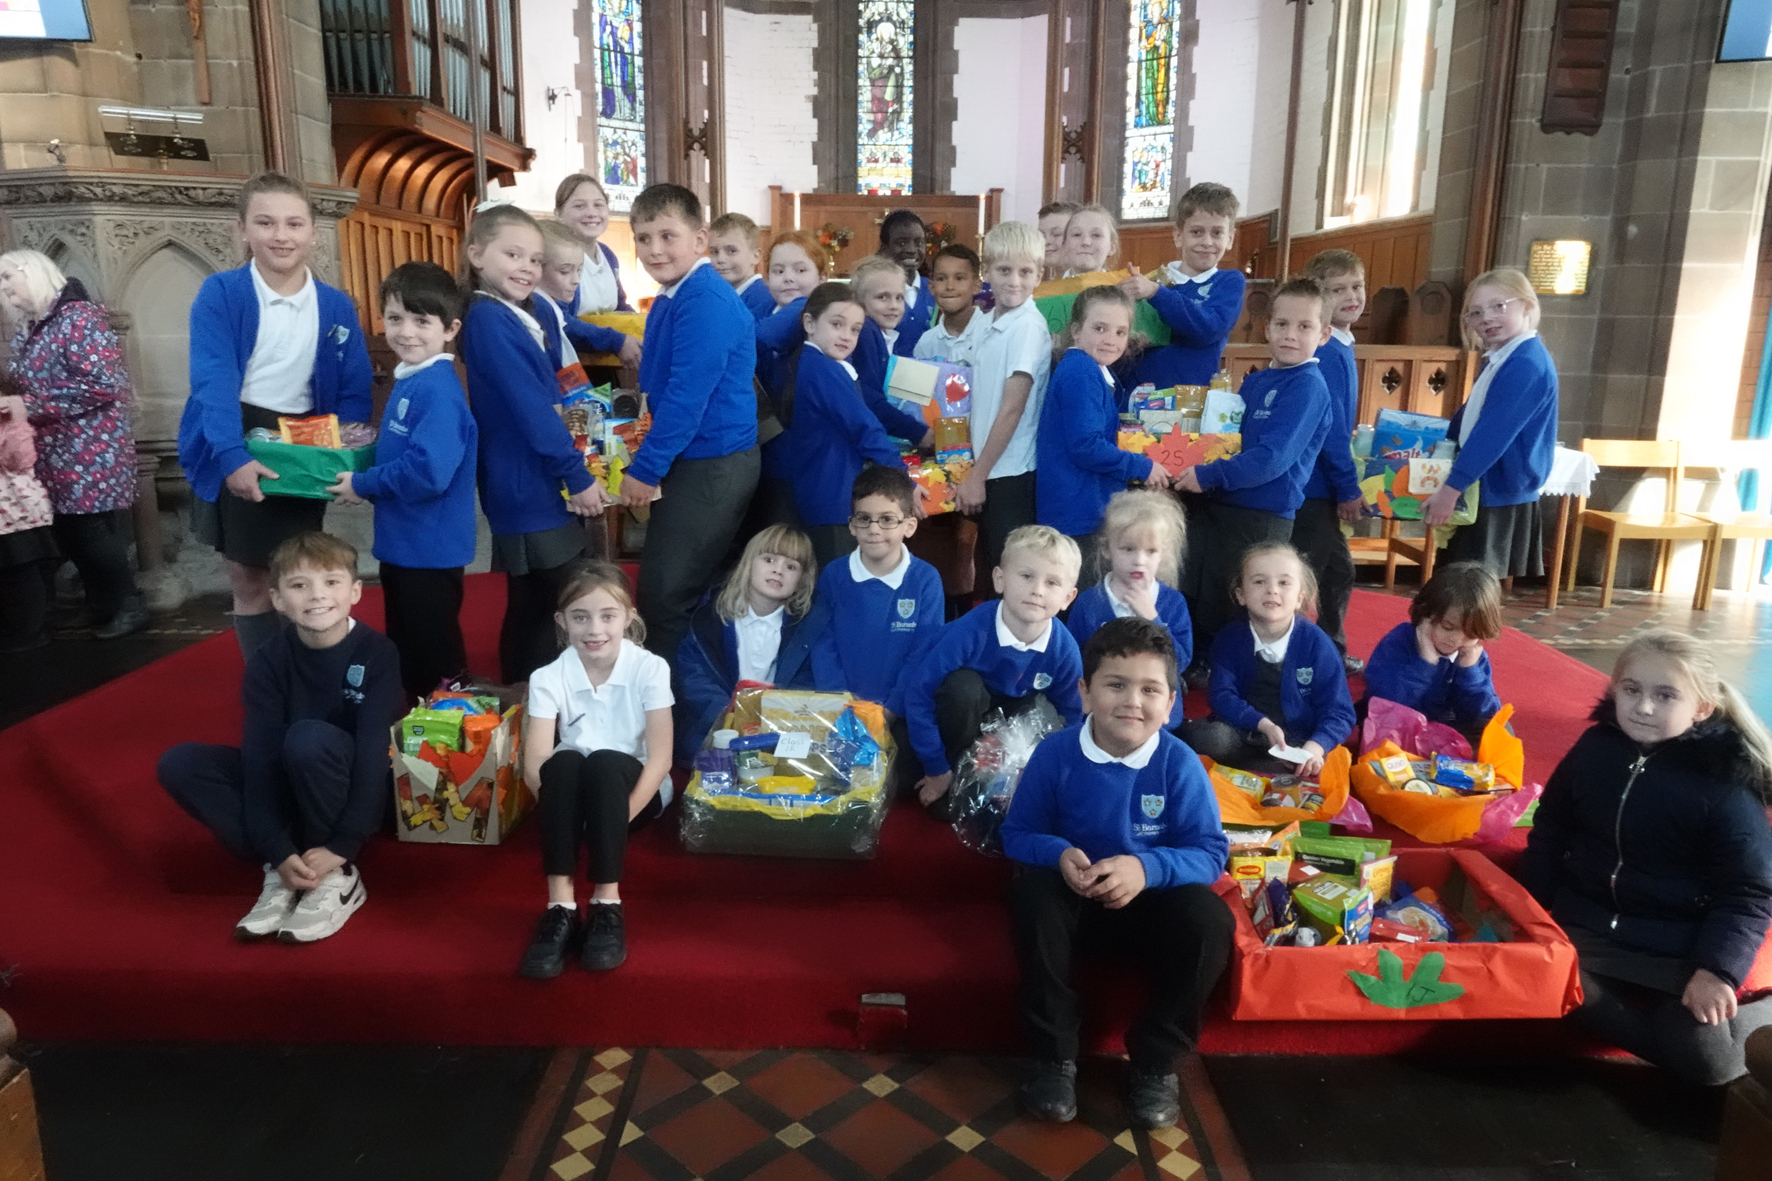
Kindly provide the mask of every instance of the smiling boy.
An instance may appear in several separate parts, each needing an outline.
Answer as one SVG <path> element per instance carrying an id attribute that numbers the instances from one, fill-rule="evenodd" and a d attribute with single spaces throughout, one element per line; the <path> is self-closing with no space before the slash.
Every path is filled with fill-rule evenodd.
<path id="1" fill-rule="evenodd" d="M 1246 284 L 1244 274 L 1234 267 L 1220 269 L 1219 264 L 1233 242 L 1239 201 L 1225 185 L 1205 182 L 1192 186 L 1176 202 L 1172 237 L 1180 257 L 1152 278 L 1135 272 L 1120 285 L 1135 299 L 1148 301 L 1171 331 L 1171 343 L 1143 352 L 1133 384 L 1151 383 L 1161 390 L 1177 385 L 1206 385 L 1219 368 L 1228 337 L 1241 315 Z"/>
<path id="2" fill-rule="evenodd" d="M 753 220 L 741 213 L 729 212 L 711 222 L 709 229 L 708 255 L 716 272 L 731 285 L 756 318 L 766 316 L 775 310 L 775 300 L 762 276 L 757 271 L 761 258 L 759 229 Z"/>

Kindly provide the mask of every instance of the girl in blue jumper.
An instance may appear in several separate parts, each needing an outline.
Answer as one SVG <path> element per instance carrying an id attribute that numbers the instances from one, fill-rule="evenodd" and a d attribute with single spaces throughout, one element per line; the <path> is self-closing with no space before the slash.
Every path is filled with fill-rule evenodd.
<path id="1" fill-rule="evenodd" d="M 1499 582 L 1481 564 L 1466 562 L 1440 566 L 1411 602 L 1408 622 L 1396 625 L 1378 644 L 1365 668 L 1367 696 L 1361 703 L 1361 716 L 1371 698 L 1383 698 L 1416 710 L 1431 720 L 1455 727 L 1476 746 L 1485 725 L 1501 706 L 1492 683 L 1491 665 L 1482 645 L 1500 634 L 1503 622 Z"/>
<path id="2" fill-rule="evenodd" d="M 1233 596 L 1246 612 L 1246 621 L 1221 627 L 1213 643 L 1209 699 L 1212 717 L 1183 724 L 1181 736 L 1195 751 L 1220 763 L 1248 771 L 1283 770 L 1314 778 L 1322 769 L 1326 752 L 1345 741 L 1355 726 L 1355 713 L 1340 655 L 1329 636 L 1301 612 L 1315 608 L 1316 585 L 1309 568 L 1287 542 L 1262 542 L 1246 550 Z M 1300 747 L 1307 756 L 1302 763 L 1282 762 L 1269 753 L 1271 747 Z"/>
<path id="3" fill-rule="evenodd" d="M 1182 669 L 1190 663 L 1194 649 L 1191 622 L 1184 597 L 1174 587 L 1185 542 L 1186 522 L 1179 503 L 1169 494 L 1150 490 L 1119 491 L 1109 502 L 1101 526 L 1095 564 L 1106 571 L 1102 581 L 1077 595 L 1066 622 L 1080 650 L 1101 626 L 1113 618 L 1133 616 L 1159 623 L 1168 631 Z M 1177 694 L 1166 728 L 1174 729 L 1183 723 L 1182 695 Z"/>
<path id="4" fill-rule="evenodd" d="M 556 326 L 539 322 L 533 294 L 542 276 L 545 254 L 542 232 L 533 218 L 515 206 L 495 206 L 476 215 L 464 244 L 471 295 L 461 336 L 470 399 L 480 436 L 479 481 L 481 504 L 492 533 L 492 567 L 507 574 L 507 603 L 499 641 L 501 680 L 520 682 L 556 655 L 554 615 L 560 590 L 585 549 L 586 535 L 580 517 L 601 514 L 607 502 L 556 410 L 559 345 Z"/>
<path id="5" fill-rule="evenodd" d="M 1096 286 L 1079 293 L 1058 349 L 1061 358 L 1052 369 L 1037 436 L 1036 466 L 1042 477 L 1036 484 L 1037 520 L 1075 538 L 1086 559 L 1080 585 L 1091 586 L 1100 576 L 1095 536 L 1110 498 L 1135 481 L 1156 489 L 1169 487 L 1168 473 L 1147 456 L 1121 450 L 1117 445 L 1118 420 L 1116 382 L 1111 369 L 1125 356 L 1130 342 L 1134 303 L 1128 295 L 1115 286 Z"/>
<path id="6" fill-rule="evenodd" d="M 910 356 L 913 346 L 900 347 L 906 338 L 898 332 L 905 308 L 904 272 L 896 261 L 882 256 L 871 256 L 856 265 L 848 285 L 866 313 L 853 357 L 862 396 L 889 435 L 921 447 L 933 446 L 934 432 L 921 416 L 899 408 L 890 402 L 885 391 L 889 356 L 894 355 Z"/>
<path id="7" fill-rule="evenodd" d="M 582 243 L 581 277 L 574 298 L 565 309 L 572 317 L 584 313 L 633 312 L 620 278 L 618 260 L 612 249 L 599 241 L 609 224 L 609 202 L 602 183 L 587 173 L 575 173 L 563 179 L 555 191 L 556 218 L 577 233 Z"/>
<path id="8" fill-rule="evenodd" d="M 1459 449 L 1444 486 L 1423 504 L 1423 519 L 1432 527 L 1448 521 L 1462 492 L 1473 483 L 1481 482 L 1477 520 L 1456 530 L 1446 549 L 1445 561 L 1480 561 L 1500 578 L 1544 574 L 1540 493 L 1551 472 L 1558 427 L 1558 381 L 1554 362 L 1536 332 L 1541 311 L 1528 278 L 1517 269 L 1503 268 L 1481 274 L 1467 290 L 1463 322 L 1467 347 L 1484 349 L 1484 363 L 1467 399 L 1452 420 L 1449 433 Z"/>
<path id="9" fill-rule="evenodd" d="M 722 589 L 699 606 L 677 651 L 678 703 L 677 747 L 680 762 L 689 762 L 725 709 L 738 683 L 745 680 L 793 689 L 814 688 L 811 651 L 826 623 L 827 606 L 814 600 L 817 569 L 810 540 L 792 526 L 774 525 L 753 536 Z"/>

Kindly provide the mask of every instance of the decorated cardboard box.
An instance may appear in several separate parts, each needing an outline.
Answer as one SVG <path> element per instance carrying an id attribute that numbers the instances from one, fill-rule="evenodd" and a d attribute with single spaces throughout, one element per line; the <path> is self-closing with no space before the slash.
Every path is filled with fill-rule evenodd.
<path id="1" fill-rule="evenodd" d="M 905 465 L 914 482 L 928 493 L 925 508 L 926 514 L 932 516 L 956 511 L 955 487 L 970 473 L 971 461 L 968 451 L 966 458 L 949 460 L 929 459 L 913 454 L 904 456 Z"/>
<path id="2" fill-rule="evenodd" d="M 260 477 L 259 488 L 265 495 L 327 500 L 333 499 L 326 489 L 337 482 L 339 472 L 362 472 L 375 465 L 376 444 L 353 448 L 335 448 L 248 438 L 246 444 L 249 454 L 277 474 L 277 479 Z"/>
<path id="3" fill-rule="evenodd" d="M 404 718 L 392 730 L 392 758 L 398 816 L 396 827 L 399 840 L 420 843 L 498 845 L 533 807 L 535 798 L 520 776 L 524 707 L 515 705 L 501 715 L 492 715 L 465 736 L 438 715 L 449 711 L 418 710 Z M 465 717 L 455 724 L 465 729 L 473 720 Z M 433 717 L 436 723 L 428 735 L 423 727 Z"/>
<path id="4" fill-rule="evenodd" d="M 1122 425 L 1117 436 L 1119 449 L 1148 456 L 1173 477 L 1184 468 L 1225 458 L 1239 453 L 1241 444 L 1241 434 L 1216 434 L 1173 431 L 1159 435 L 1131 425 Z"/>

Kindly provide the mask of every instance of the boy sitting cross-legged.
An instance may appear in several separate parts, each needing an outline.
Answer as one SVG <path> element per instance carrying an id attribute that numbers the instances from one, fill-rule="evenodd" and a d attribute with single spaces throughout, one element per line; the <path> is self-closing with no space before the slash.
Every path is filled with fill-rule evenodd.
<path id="1" fill-rule="evenodd" d="M 159 782 L 179 805 L 207 827 L 228 851 L 264 869 L 260 899 L 235 928 L 244 941 L 276 935 L 283 942 L 312 942 L 336 933 L 366 899 L 355 859 L 389 804 L 389 730 L 403 710 L 399 658 L 392 641 L 350 617 L 361 595 L 355 548 L 331 535 L 311 531 L 283 542 L 270 556 L 271 598 L 285 625 L 250 656 L 242 686 L 244 721 L 240 747 L 185 742 L 165 752 L 157 768 Z"/>
<path id="2" fill-rule="evenodd" d="M 1084 649 L 1081 694 L 1086 721 L 1046 738 L 1032 754 L 1000 831 L 1005 853 L 1017 866 L 1010 893 L 1011 922 L 1021 973 L 1019 1004 L 1037 1069 L 1021 1092 L 1026 1107 L 1039 1118 L 1066 1122 L 1076 1115 L 1075 1060 L 1079 1051 L 1078 997 L 1070 982 L 1073 949 L 1095 944 L 1137 955 L 1153 972 L 1149 1000 L 1124 1038 L 1132 1067 L 1127 1111 L 1135 1127 L 1167 1127 L 1180 1117 L 1175 1057 L 1197 1043 L 1201 1009 L 1226 965 L 1234 922 L 1211 885 L 1222 872 L 1228 847 L 1213 791 L 1198 756 L 1165 729 L 1179 684 L 1174 645 L 1162 623 L 1122 616 L 1098 628 Z"/>

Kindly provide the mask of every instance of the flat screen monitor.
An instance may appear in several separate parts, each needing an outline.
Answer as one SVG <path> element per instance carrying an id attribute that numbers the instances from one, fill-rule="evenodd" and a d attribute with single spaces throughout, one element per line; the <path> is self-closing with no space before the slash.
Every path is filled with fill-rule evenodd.
<path id="1" fill-rule="evenodd" d="M 1772 0 L 1731 0 L 1725 23 L 1718 60 L 1723 62 L 1750 61 L 1772 59 Z"/>
<path id="2" fill-rule="evenodd" d="M 0 39 L 78 41 L 92 41 L 91 24 L 85 0 L 0 0 Z"/>

